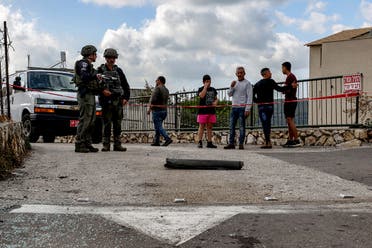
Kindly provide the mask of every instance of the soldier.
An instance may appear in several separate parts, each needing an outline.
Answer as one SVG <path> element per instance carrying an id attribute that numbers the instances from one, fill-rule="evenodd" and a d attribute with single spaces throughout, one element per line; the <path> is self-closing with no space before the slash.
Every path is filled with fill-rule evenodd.
<path id="1" fill-rule="evenodd" d="M 92 133 L 94 129 L 94 124 L 96 116 L 96 105 L 95 96 L 102 90 L 99 85 L 99 81 L 101 77 L 93 67 L 92 63 L 96 61 L 97 55 L 97 49 L 92 45 L 86 45 L 81 50 L 81 54 L 83 58 L 75 63 L 75 70 L 74 81 L 78 89 L 77 97 L 79 106 L 79 123 L 77 128 L 77 132 L 75 146 L 75 152 L 85 153 L 92 152 L 98 152 L 98 149 L 92 146 Z"/>
<path id="2" fill-rule="evenodd" d="M 99 99 L 100 105 L 102 106 L 103 124 L 103 146 L 102 151 L 106 152 L 111 150 L 110 149 L 111 126 L 113 125 L 114 146 L 113 151 L 126 151 L 127 149 L 121 146 L 121 142 L 120 138 L 121 132 L 121 124 L 123 117 L 123 107 L 127 104 L 130 97 L 130 88 L 125 75 L 122 70 L 115 64 L 118 54 L 116 50 L 111 48 L 109 48 L 104 51 L 104 56 L 106 60 L 106 63 L 101 65 L 98 69 L 98 73 L 102 74 L 103 79 L 104 91 L 100 94 Z"/>
<path id="3" fill-rule="evenodd" d="M 21 90 L 21 77 L 17 76 L 15 79 L 15 81 L 13 83 L 13 88 L 17 90 Z"/>

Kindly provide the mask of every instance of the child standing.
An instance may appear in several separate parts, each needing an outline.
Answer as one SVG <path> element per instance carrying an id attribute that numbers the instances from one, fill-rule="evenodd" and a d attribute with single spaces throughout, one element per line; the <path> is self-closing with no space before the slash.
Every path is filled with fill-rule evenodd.
<path id="1" fill-rule="evenodd" d="M 207 129 L 207 148 L 217 148 L 217 146 L 213 145 L 212 140 L 212 128 L 214 123 L 216 123 L 216 111 L 215 107 L 218 103 L 217 92 L 215 88 L 211 87 L 211 77 L 208 75 L 203 75 L 203 87 L 199 88 L 198 95 L 200 98 L 199 106 L 201 106 L 198 111 L 197 120 L 199 124 L 198 137 L 199 138 L 198 147 L 200 148 L 204 147 L 202 142 L 205 126 Z"/>

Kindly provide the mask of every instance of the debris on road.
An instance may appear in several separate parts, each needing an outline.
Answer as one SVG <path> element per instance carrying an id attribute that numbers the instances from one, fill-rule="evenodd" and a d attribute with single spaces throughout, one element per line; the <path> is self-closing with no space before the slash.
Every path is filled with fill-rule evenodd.
<path id="1" fill-rule="evenodd" d="M 265 197 L 264 200 L 267 201 L 278 201 L 278 199 L 274 197 L 268 196 L 270 197 Z"/>
<path id="2" fill-rule="evenodd" d="M 184 169 L 205 170 L 241 170 L 244 165 L 244 161 L 239 161 L 217 160 L 208 160 L 186 159 L 176 159 L 166 158 L 166 162 L 164 166 L 169 169 Z"/>
<path id="3" fill-rule="evenodd" d="M 344 199 L 347 199 L 356 198 L 352 195 L 340 194 L 339 196 Z"/>

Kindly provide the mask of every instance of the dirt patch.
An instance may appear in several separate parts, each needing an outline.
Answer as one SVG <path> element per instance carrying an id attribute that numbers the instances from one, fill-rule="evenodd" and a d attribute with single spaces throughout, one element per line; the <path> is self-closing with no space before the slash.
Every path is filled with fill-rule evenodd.
<path id="1" fill-rule="evenodd" d="M 2 153 L 0 155 L 0 180 L 3 180 L 9 177 L 11 173 L 10 173 L 13 169 L 21 166 L 23 161 L 23 157 L 16 157 L 14 153 L 10 150 L 5 150 L 7 151 L 2 151 Z"/>

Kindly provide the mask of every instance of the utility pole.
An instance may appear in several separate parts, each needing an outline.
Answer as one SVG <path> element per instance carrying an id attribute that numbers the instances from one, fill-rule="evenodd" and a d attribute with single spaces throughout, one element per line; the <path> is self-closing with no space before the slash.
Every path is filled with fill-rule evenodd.
<path id="1" fill-rule="evenodd" d="M 32 65 L 31 64 L 30 58 L 31 60 L 30 56 L 32 55 L 28 54 L 27 57 L 27 66 L 28 64 L 27 68 L 28 68 Z"/>
<path id="2" fill-rule="evenodd" d="M 4 105 L 3 98 L 3 86 L 2 71 L 2 66 L 1 59 L 3 58 L 0 58 L 0 86 L 1 84 L 0 91 L 1 89 L 0 94 L 0 99 L 1 103 L 0 101 L 1 109 L 1 115 L 4 115 L 4 108 L 3 103 Z"/>
<path id="3" fill-rule="evenodd" d="M 9 73 L 8 48 L 8 35 L 7 24 L 5 20 L 4 23 L 4 40 L 5 58 L 5 71 L 6 75 L 5 76 L 6 80 L 7 94 L 7 112 L 9 120 L 11 119 L 10 104 L 10 94 L 9 77 Z"/>

